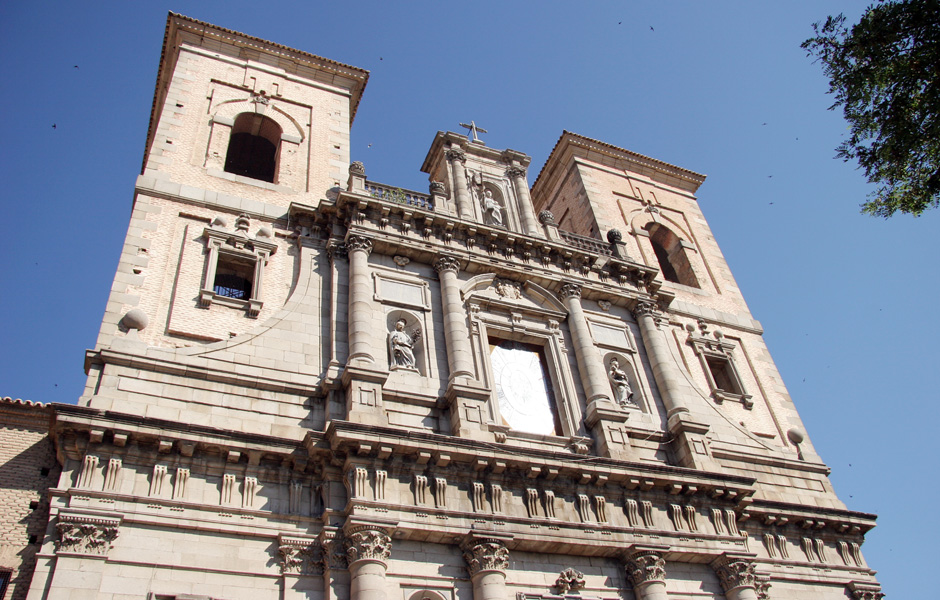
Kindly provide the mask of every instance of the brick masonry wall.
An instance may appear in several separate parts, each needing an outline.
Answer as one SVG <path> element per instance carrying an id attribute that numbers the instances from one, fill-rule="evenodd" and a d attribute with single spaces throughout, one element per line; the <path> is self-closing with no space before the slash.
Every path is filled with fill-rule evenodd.
<path id="1" fill-rule="evenodd" d="M 8 398 L 0 398 L 0 571 L 11 572 L 10 583 L 4 599 L 21 600 L 26 598 L 35 565 L 35 556 L 41 545 L 49 514 L 49 489 L 58 479 L 59 469 L 53 444 L 48 435 L 52 413 L 51 407 L 42 404 Z"/>

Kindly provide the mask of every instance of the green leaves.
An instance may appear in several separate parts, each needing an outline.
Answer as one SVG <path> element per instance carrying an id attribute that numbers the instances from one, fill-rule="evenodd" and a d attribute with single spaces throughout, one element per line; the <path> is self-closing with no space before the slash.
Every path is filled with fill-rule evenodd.
<path id="1" fill-rule="evenodd" d="M 887 218 L 899 211 L 917 216 L 940 205 L 940 56 L 940 0 L 893 0 L 870 6 L 857 24 L 848 29 L 842 14 L 813 25 L 815 35 L 800 46 L 822 64 L 824 73 L 830 80 L 829 92 L 836 99 L 830 109 L 841 106 L 851 134 L 837 149 L 837 155 L 845 161 L 856 160 L 870 182 L 879 185 L 862 206 L 862 212 Z"/>

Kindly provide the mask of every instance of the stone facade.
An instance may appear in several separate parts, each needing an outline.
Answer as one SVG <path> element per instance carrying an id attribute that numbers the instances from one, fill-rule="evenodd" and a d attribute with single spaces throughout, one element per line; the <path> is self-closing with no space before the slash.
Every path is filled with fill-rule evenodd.
<path id="1" fill-rule="evenodd" d="M 49 513 L 49 489 L 55 486 L 60 472 L 55 450 L 49 435 L 53 412 L 50 406 L 6 397 L 0 399 L 0 589 L 6 588 L 5 599 L 22 600 L 26 598 L 36 561 L 36 554 L 42 544 Z"/>
<path id="2" fill-rule="evenodd" d="M 168 23 L 143 171 L 137 181 L 131 222 L 96 347 L 85 356 L 89 382 L 78 406 L 58 406 L 53 434 L 63 467 L 29 598 L 175 598 L 371 600 L 466 600 L 592 598 L 838 598 L 881 590 L 859 551 L 875 516 L 847 510 L 835 494 L 752 318 L 693 195 L 705 177 L 577 134 L 564 133 L 530 190 L 527 155 L 451 132 L 438 132 L 421 167 L 431 180 L 427 194 L 369 181 L 363 163 L 349 163 L 349 131 L 368 73 L 358 69 L 171 13 Z"/>

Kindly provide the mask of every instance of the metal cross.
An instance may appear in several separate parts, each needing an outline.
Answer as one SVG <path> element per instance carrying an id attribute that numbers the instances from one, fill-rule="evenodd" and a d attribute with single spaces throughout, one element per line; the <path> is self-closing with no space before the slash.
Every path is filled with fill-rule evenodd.
<path id="1" fill-rule="evenodd" d="M 458 124 L 462 127 L 469 129 L 472 136 L 472 141 L 476 142 L 480 142 L 478 137 L 478 133 L 488 133 L 488 131 L 475 125 L 475 122 L 471 120 L 471 122 L 469 125 L 462 123 Z"/>

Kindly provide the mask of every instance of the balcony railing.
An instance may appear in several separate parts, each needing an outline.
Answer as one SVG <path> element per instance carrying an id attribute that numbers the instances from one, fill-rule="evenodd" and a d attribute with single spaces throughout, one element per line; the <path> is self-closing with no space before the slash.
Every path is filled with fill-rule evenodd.
<path id="1" fill-rule="evenodd" d="M 606 255 L 612 255 L 612 250 L 610 244 L 606 243 L 599 239 L 580 235 L 565 231 L 559 229 L 559 233 L 564 241 L 570 245 L 583 251 Z"/>
<path id="2" fill-rule="evenodd" d="M 404 189 L 375 182 L 365 181 L 365 188 L 367 193 L 373 197 L 389 202 L 393 202 L 407 205 L 424 210 L 433 211 L 434 207 L 430 196 L 413 191 Z"/>

